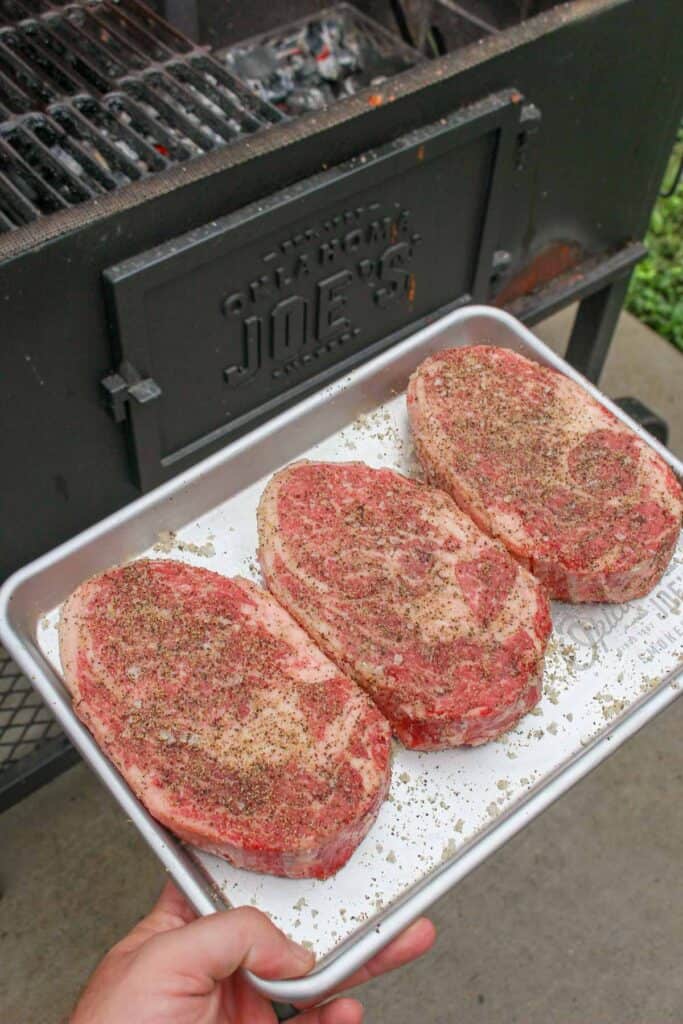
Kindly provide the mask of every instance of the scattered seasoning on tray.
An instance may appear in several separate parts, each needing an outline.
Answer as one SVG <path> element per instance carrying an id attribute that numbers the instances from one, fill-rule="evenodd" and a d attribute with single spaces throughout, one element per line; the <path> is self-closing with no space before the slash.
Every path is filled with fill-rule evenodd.
<path id="1" fill-rule="evenodd" d="M 196 555 L 207 558 L 213 557 L 216 553 L 214 545 L 210 540 L 201 545 L 190 542 L 183 541 L 178 539 L 175 531 L 169 530 L 163 530 L 159 532 L 157 542 L 153 547 L 153 551 L 166 554 L 170 553 L 174 550 Z"/>
<path id="2" fill-rule="evenodd" d="M 454 839 L 450 839 L 445 845 L 442 851 L 441 858 L 441 862 L 444 862 L 451 858 L 457 851 L 457 844 Z"/>

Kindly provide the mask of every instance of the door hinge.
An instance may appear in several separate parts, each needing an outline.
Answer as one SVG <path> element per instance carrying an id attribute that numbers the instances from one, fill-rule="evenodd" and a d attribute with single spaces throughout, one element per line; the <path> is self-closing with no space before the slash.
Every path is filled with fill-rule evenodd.
<path id="1" fill-rule="evenodd" d="M 127 405 L 133 400 L 142 405 L 160 397 L 162 393 L 162 389 L 154 379 L 150 377 L 145 378 L 128 362 L 123 362 L 120 366 L 118 372 L 113 372 L 102 379 L 100 383 L 105 392 L 107 405 L 115 422 L 120 423 L 126 419 L 127 411 Z"/>

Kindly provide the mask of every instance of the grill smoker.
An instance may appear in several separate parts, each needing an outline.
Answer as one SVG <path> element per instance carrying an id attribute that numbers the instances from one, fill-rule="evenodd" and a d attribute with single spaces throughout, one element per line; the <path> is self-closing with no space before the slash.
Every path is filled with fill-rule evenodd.
<path id="1" fill-rule="evenodd" d="M 594 381 L 599 375 L 632 268 L 645 252 L 641 242 L 680 116 L 683 96 L 683 6 L 679 0 L 402 0 L 366 0 L 331 10 L 313 0 L 240 4 L 224 0 L 167 0 L 146 8 L 139 0 L 100 0 L 75 4 L 30 0 L 0 0 L 0 317 L 2 344 L 4 492 L 0 578 L 402 337 L 430 318 L 471 300 L 502 304 L 530 325 L 578 298 L 581 302 L 567 357 Z"/>

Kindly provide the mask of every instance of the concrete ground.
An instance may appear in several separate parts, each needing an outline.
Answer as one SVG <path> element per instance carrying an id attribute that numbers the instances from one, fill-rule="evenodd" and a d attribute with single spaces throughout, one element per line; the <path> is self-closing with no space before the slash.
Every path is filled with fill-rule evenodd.
<path id="1" fill-rule="evenodd" d="M 440 937 L 433 953 L 424 961 L 367 987 L 362 994 L 371 1024 L 637 1024 L 680 1024 L 683 1020 L 683 902 L 681 876 L 683 817 L 681 810 L 683 701 L 677 703 L 462 883 L 433 910 Z M 0 1019 L 6 1024 L 54 1024 L 66 1016 L 81 985 L 104 951 L 142 915 L 160 889 L 162 874 L 151 853 L 86 767 L 80 765 L 7 812 L 0 821 Z M 635 394 L 670 421 L 673 449 L 683 455 L 683 356 L 629 316 L 622 318 L 601 385 L 609 395 Z M 561 314 L 537 329 L 560 352 L 568 335 L 569 315 Z"/>

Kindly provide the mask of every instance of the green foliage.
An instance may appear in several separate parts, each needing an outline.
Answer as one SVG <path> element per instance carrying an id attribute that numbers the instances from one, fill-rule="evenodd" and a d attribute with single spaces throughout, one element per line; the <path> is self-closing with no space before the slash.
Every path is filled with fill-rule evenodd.
<path id="1" fill-rule="evenodd" d="M 655 206 L 646 240 L 650 255 L 635 269 L 627 298 L 627 309 L 661 335 L 683 350 L 683 179 L 673 195 L 668 198 L 659 198 Z M 665 178 L 664 189 L 671 182 L 683 154 L 683 129 L 675 147 L 668 173 Z"/>

